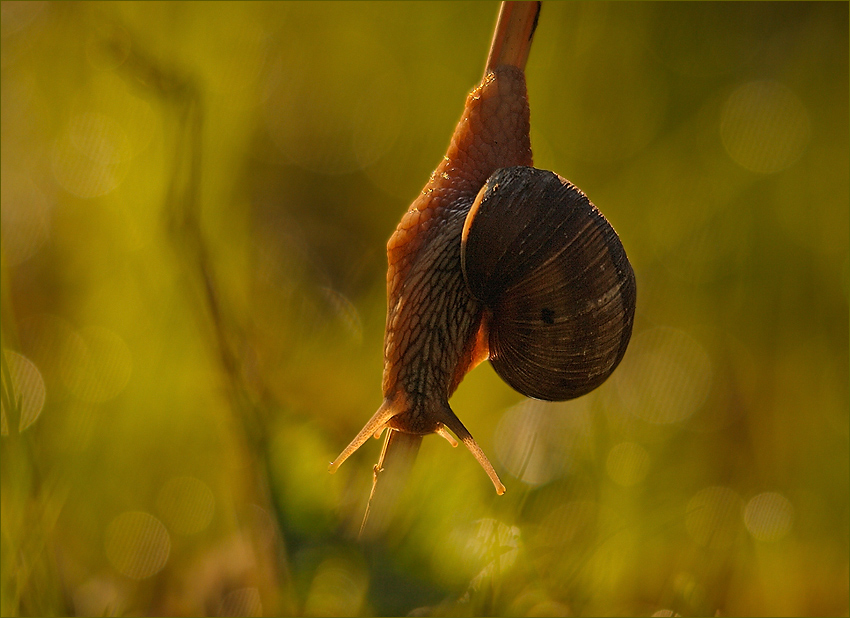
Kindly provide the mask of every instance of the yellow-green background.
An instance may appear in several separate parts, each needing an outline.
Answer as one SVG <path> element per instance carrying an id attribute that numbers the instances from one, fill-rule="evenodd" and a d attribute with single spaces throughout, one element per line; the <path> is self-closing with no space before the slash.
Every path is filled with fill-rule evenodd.
<path id="1" fill-rule="evenodd" d="M 380 445 L 370 440 L 332 477 L 325 468 L 380 404 L 386 239 L 444 152 L 466 94 L 480 78 L 498 7 L 497 3 L 2 3 L 2 317 L 4 434 L 2 442 L 2 615 L 360 615 L 364 614 L 541 615 L 848 615 L 848 9 L 847 3 L 545 3 L 527 69 L 536 165 L 564 175 L 584 190 L 617 228 L 638 276 L 638 307 L 632 344 L 615 376 L 593 394 L 565 405 L 525 402 L 484 366 L 467 376 L 451 404 L 494 462 L 508 489 L 501 498 L 468 452 L 427 437 L 387 538 L 365 547 L 354 541 Z"/>

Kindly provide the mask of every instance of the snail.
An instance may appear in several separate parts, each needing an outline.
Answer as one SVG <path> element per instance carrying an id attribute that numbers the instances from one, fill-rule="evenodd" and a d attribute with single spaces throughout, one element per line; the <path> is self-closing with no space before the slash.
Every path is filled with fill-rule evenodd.
<path id="1" fill-rule="evenodd" d="M 390 430 L 387 445 L 396 431 L 416 437 L 436 433 L 457 445 L 449 430 L 473 453 L 501 495 L 506 489 L 484 453 L 447 402 L 467 372 L 486 359 L 509 385 L 526 396 L 547 400 L 567 400 L 586 394 L 603 383 L 623 358 L 632 330 L 636 296 L 635 277 L 617 233 L 582 191 L 553 172 L 533 168 L 529 116 L 524 69 L 540 3 L 505 2 L 503 6 L 483 81 L 471 91 L 445 157 L 402 219 L 388 243 L 388 304 L 384 344 L 383 401 L 376 413 L 329 467 L 331 473 L 371 436 Z"/>

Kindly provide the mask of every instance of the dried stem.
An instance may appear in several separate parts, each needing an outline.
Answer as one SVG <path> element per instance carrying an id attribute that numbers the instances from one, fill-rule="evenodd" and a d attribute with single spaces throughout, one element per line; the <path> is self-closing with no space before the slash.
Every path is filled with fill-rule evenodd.
<path id="1" fill-rule="evenodd" d="M 510 65 L 524 70 L 537 24 L 542 2 L 511 2 L 502 2 L 485 69 L 485 75 L 501 65 Z"/>

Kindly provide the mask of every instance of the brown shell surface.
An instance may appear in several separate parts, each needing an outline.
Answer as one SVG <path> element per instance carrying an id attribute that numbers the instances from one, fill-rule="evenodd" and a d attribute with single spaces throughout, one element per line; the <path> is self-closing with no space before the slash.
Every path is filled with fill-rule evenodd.
<path id="1" fill-rule="evenodd" d="M 528 167 L 514 167 L 497 170 L 480 190 L 464 224 L 461 255 L 464 276 L 471 293 L 486 305 L 490 360 L 497 373 L 512 387 L 526 396 L 547 400 L 567 400 L 586 394 L 603 383 L 621 361 L 631 336 L 636 300 L 635 276 L 617 233 L 582 191 L 555 173 Z"/>

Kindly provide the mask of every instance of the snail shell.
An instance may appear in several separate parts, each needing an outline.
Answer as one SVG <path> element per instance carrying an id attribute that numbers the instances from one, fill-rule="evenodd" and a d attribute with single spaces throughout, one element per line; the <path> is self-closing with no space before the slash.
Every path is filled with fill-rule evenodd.
<path id="1" fill-rule="evenodd" d="M 603 383 L 621 361 L 631 336 L 636 300 L 635 277 L 617 233 L 581 190 L 553 172 L 527 167 L 513 167 L 496 170 L 480 190 L 466 218 L 462 236 L 461 261 L 464 276 L 471 293 L 486 306 L 485 317 L 491 364 L 502 379 L 523 395 L 546 400 L 568 400 L 586 394 Z"/>

